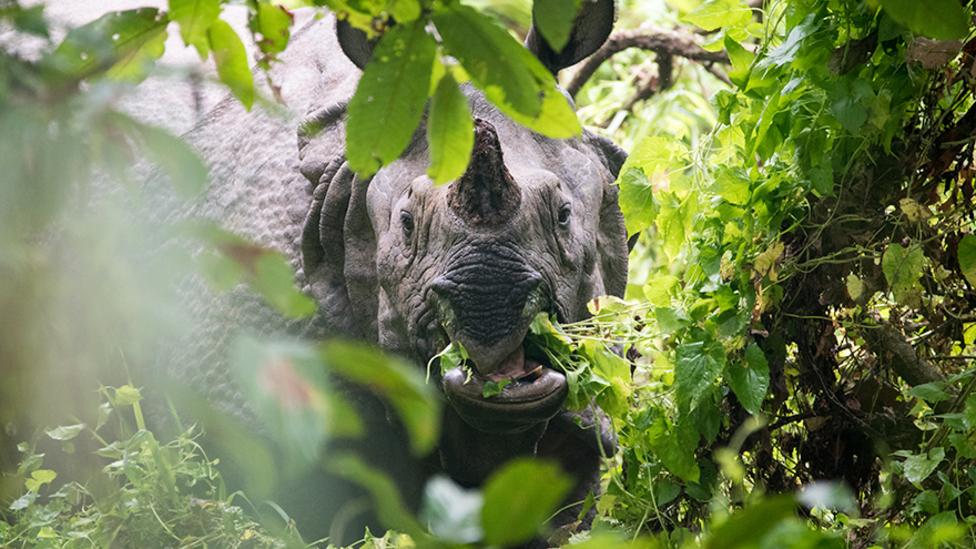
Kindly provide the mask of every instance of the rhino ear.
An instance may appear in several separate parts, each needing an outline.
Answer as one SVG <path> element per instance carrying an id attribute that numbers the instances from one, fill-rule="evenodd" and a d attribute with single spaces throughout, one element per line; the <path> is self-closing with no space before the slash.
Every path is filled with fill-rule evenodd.
<path id="1" fill-rule="evenodd" d="M 599 220 L 598 247 L 601 251 L 600 266 L 605 292 L 609 295 L 622 297 L 626 289 L 628 265 L 628 258 L 630 247 L 627 238 L 625 222 L 618 201 L 618 188 L 615 181 L 627 157 L 626 152 L 608 139 L 585 131 L 584 140 L 594 148 L 601 160 L 613 177 L 604 187 Z"/>
<path id="2" fill-rule="evenodd" d="M 336 20 L 336 34 L 340 47 L 348 59 L 359 68 L 363 69 L 371 57 L 377 40 L 370 40 L 367 36 L 365 32 L 353 26 L 344 20 Z"/>
<path id="3" fill-rule="evenodd" d="M 555 73 L 582 60 L 600 48 L 609 36 L 613 27 L 615 15 L 614 0 L 582 0 L 567 44 L 558 52 L 551 48 L 534 23 L 526 38 L 526 47 L 535 54 L 550 71 Z M 538 19 L 536 10 L 541 9 L 539 3 L 533 3 L 533 18 Z"/>
<path id="4" fill-rule="evenodd" d="M 309 162 L 302 166 L 302 171 L 313 184 L 312 202 L 303 228 L 302 243 L 303 268 L 308 290 L 324 310 L 329 312 L 328 325 L 338 335 L 375 341 L 377 336 L 377 281 L 375 265 L 375 236 L 367 214 L 366 197 L 369 182 L 359 180 L 349 168 L 344 158 L 339 157 L 326 164 Z"/>

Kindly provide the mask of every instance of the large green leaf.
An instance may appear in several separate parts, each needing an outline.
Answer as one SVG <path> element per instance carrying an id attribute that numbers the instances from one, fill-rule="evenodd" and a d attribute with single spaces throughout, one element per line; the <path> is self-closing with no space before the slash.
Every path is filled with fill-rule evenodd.
<path id="1" fill-rule="evenodd" d="M 882 260 L 882 269 L 896 300 L 900 303 L 910 305 L 917 300 L 920 287 L 919 280 L 922 276 L 925 263 L 925 257 L 921 248 L 917 245 L 912 245 L 907 248 L 895 243 L 888 246 L 884 253 Z"/>
<path id="2" fill-rule="evenodd" d="M 389 402 L 396 411 L 410 435 L 411 449 L 415 455 L 425 455 L 432 450 L 438 439 L 440 428 L 441 402 L 433 386 L 426 383 L 422 371 L 406 362 L 383 353 L 364 344 L 340 341 L 331 341 L 322 346 L 322 355 L 329 369 L 350 380 L 366 387 Z"/>
<path id="3" fill-rule="evenodd" d="M 957 256 L 962 274 L 971 285 L 976 286 L 976 236 L 970 234 L 963 237 L 958 244 Z"/>
<path id="4" fill-rule="evenodd" d="M 59 46 L 42 62 L 49 68 L 66 77 L 80 79 L 103 73 L 120 80 L 138 81 L 146 76 L 154 63 L 164 53 L 167 20 L 157 9 L 143 8 L 109 13 L 92 22 L 70 31 Z"/>
<path id="5" fill-rule="evenodd" d="M 914 32 L 932 38 L 943 40 L 961 39 L 967 36 L 970 22 L 970 17 L 967 11 L 958 0 L 930 0 L 926 1 L 910 0 L 881 0 L 881 4 L 886 12 L 895 20 L 904 25 Z"/>
<path id="6" fill-rule="evenodd" d="M 740 362 L 730 364 L 728 369 L 729 385 L 739 401 L 746 410 L 753 414 L 758 414 L 761 410 L 761 406 L 769 386 L 769 366 L 763 351 L 753 342 L 746 349 L 744 359 Z"/>
<path id="7" fill-rule="evenodd" d="M 708 31 L 712 31 L 724 27 L 736 28 L 746 26 L 752 19 L 752 9 L 741 0 L 706 0 L 693 11 L 681 18 L 685 21 Z"/>
<path id="8" fill-rule="evenodd" d="M 450 72 L 446 72 L 439 82 L 431 102 L 430 112 L 427 124 L 427 136 L 430 149 L 430 164 L 427 175 L 437 184 L 449 182 L 462 175 L 469 162 L 474 141 L 474 131 L 467 100 Z"/>
<path id="9" fill-rule="evenodd" d="M 484 486 L 484 505 L 482 509 L 482 525 L 487 543 L 501 546 L 518 544 L 527 541 L 539 532 L 544 521 L 552 515 L 572 486 L 572 480 L 553 462 L 524 458 L 511 461 L 487 480 Z"/>
<path id="10" fill-rule="evenodd" d="M 785 519 L 795 514 L 796 505 L 792 496 L 779 495 L 767 498 L 759 503 L 733 513 L 727 520 L 708 534 L 704 547 L 708 549 L 733 549 L 741 547 L 754 547 L 757 540 L 761 539 L 780 524 Z"/>
<path id="11" fill-rule="evenodd" d="M 181 36 L 185 44 L 192 46 L 196 49 L 201 58 L 206 58 L 210 49 L 208 37 L 208 32 L 211 26 L 220 14 L 221 6 L 220 0 L 169 0 L 169 15 L 171 20 L 178 23 Z"/>
<path id="12" fill-rule="evenodd" d="M 376 172 L 380 167 L 398 158 L 407 146 L 421 119 L 428 94 L 436 48 L 434 40 L 425 30 L 424 21 L 419 19 L 412 24 L 395 26 L 381 38 L 371 59 L 365 68 L 355 94 L 350 103 L 347 127 L 347 155 L 350 166 L 360 175 L 367 176 Z"/>
<path id="13" fill-rule="evenodd" d="M 216 19 L 208 30 L 209 43 L 213 53 L 219 78 L 243 104 L 249 110 L 253 104 L 254 98 L 254 83 L 245 48 L 239 37 L 231 26 L 222 20 Z"/>
<path id="14" fill-rule="evenodd" d="M 398 491 L 396 483 L 386 474 L 368 465 L 356 456 L 350 453 L 344 453 L 329 458 L 326 466 L 332 472 L 363 487 L 371 495 L 379 520 L 384 527 L 397 530 L 409 534 L 419 541 L 428 537 L 419 523 L 413 518 L 412 514 Z"/>
<path id="15" fill-rule="evenodd" d="M 184 196 L 192 197 L 200 193 L 208 183 L 208 170 L 197 154 L 186 142 L 163 129 L 147 125 L 118 114 L 116 120 L 141 146 L 146 157 L 165 172 L 174 188 Z"/>
<path id="16" fill-rule="evenodd" d="M 435 13 L 433 18 L 447 52 L 457 58 L 475 83 L 485 92 L 487 97 L 498 105 L 506 105 L 515 111 L 529 117 L 535 117 L 542 109 L 541 93 L 542 88 L 530 65 L 533 61 L 544 71 L 544 67 L 511 35 L 495 22 L 469 7 L 456 4 L 450 8 Z"/>
<path id="17" fill-rule="evenodd" d="M 695 408 L 703 395 L 716 385 L 725 365 L 725 358 L 724 351 L 720 346 L 712 344 L 706 345 L 706 342 L 700 340 L 686 342 L 678 347 L 675 378 L 677 403 L 681 409 L 688 410 Z"/>
<path id="18" fill-rule="evenodd" d="M 535 0 L 533 4 L 533 23 L 554 51 L 559 52 L 565 47 L 571 35 L 575 19 L 579 8 L 580 0 Z"/>
<path id="19" fill-rule="evenodd" d="M 915 454 L 907 457 L 903 465 L 905 478 L 914 484 L 918 485 L 932 474 L 945 458 L 945 449 L 941 447 L 935 447 L 927 453 Z"/>

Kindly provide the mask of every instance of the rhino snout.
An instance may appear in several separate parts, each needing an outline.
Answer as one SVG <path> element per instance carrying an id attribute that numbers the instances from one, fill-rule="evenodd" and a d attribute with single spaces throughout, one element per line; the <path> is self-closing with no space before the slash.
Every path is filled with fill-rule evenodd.
<path id="1" fill-rule="evenodd" d="M 486 376 L 499 371 L 509 362 L 516 360 L 532 319 L 545 306 L 544 291 L 541 274 L 529 269 L 511 269 L 497 263 L 486 262 L 480 265 L 471 265 L 449 271 L 432 282 L 432 289 L 437 297 L 440 319 L 451 340 L 459 342 L 465 347 L 479 374 Z"/>

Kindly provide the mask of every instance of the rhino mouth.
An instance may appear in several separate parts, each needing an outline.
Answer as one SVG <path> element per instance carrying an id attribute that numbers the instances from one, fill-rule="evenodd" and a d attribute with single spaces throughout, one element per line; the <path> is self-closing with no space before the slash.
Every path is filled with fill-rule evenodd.
<path id="1" fill-rule="evenodd" d="M 568 392 L 566 376 L 552 368 L 542 360 L 525 356 L 524 343 L 507 357 L 500 368 L 488 375 L 482 375 L 459 366 L 445 373 L 442 380 L 443 389 L 448 401 L 466 423 L 480 431 L 496 433 L 512 433 L 524 431 L 555 416 L 561 409 Z M 485 396 L 486 386 L 489 382 L 502 387 L 496 394 Z"/>

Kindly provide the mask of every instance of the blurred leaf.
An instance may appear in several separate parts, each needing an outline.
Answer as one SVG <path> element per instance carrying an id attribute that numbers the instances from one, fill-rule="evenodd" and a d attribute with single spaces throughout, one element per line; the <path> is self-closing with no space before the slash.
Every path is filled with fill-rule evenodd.
<path id="1" fill-rule="evenodd" d="M 536 0 L 533 4 L 533 22 L 555 53 L 562 51 L 566 45 L 570 37 L 578 10 L 580 0 Z"/>
<path id="2" fill-rule="evenodd" d="M 73 439 L 85 429 L 86 425 L 83 423 L 72 425 L 62 426 L 49 430 L 45 431 L 46 435 L 50 438 L 57 441 L 68 441 Z"/>
<path id="3" fill-rule="evenodd" d="M 743 27 L 752 20 L 752 10 L 740 0 L 706 0 L 693 11 L 683 16 L 682 19 L 707 31 L 712 31 L 724 27 Z"/>
<path id="4" fill-rule="evenodd" d="M 764 353 L 755 343 L 751 343 L 746 349 L 744 359 L 740 362 L 733 362 L 728 369 L 730 387 L 743 407 L 752 414 L 759 414 L 769 386 L 769 367 Z"/>
<path id="5" fill-rule="evenodd" d="M 479 490 L 473 489 L 464 489 L 446 476 L 438 475 L 430 479 L 425 486 L 423 502 L 420 517 L 434 535 L 451 543 L 475 543 L 481 540 L 483 536 L 481 525 L 481 513 L 483 505 L 483 498 Z"/>
<path id="6" fill-rule="evenodd" d="M 487 543 L 495 545 L 511 545 L 526 542 L 539 532 L 543 522 L 554 513 L 572 486 L 572 481 L 556 463 L 526 458 L 520 458 L 509 462 L 489 477 L 483 486 L 484 506 L 482 510 L 482 525 Z"/>
<path id="7" fill-rule="evenodd" d="M 432 385 L 426 384 L 422 370 L 402 360 L 385 354 L 364 344 L 334 340 L 322 345 L 322 355 L 329 369 L 351 381 L 362 385 L 389 402 L 394 408 L 410 435 L 411 449 L 414 455 L 425 455 L 432 450 L 438 439 L 440 428 L 440 400 Z"/>
<path id="8" fill-rule="evenodd" d="M 209 47 L 208 32 L 211 26 L 220 14 L 221 0 L 169 0 L 169 9 L 170 19 L 179 25 L 180 33 L 185 44 L 196 49 L 201 59 L 205 59 L 209 53 Z"/>
<path id="9" fill-rule="evenodd" d="M 290 28 L 293 22 L 293 15 L 283 7 L 269 2 L 258 2 L 257 10 L 249 22 L 252 32 L 256 34 L 256 41 L 258 46 L 263 53 L 273 56 L 284 51 L 288 44 L 291 35 Z"/>
<path id="10" fill-rule="evenodd" d="M 430 149 L 430 164 L 427 174 L 437 184 L 447 183 L 461 176 L 464 172 L 469 162 L 474 141 L 474 129 L 466 98 L 459 88 L 451 73 L 447 71 L 440 80 L 432 99 L 427 126 L 427 137 Z"/>
<path id="11" fill-rule="evenodd" d="M 733 549 L 741 547 L 752 547 L 755 540 L 760 540 L 783 520 L 795 515 L 795 504 L 791 496 L 773 496 L 747 508 L 737 511 L 730 516 L 721 525 L 709 532 L 704 545 L 706 549 Z"/>
<path id="12" fill-rule="evenodd" d="M 142 400 L 142 396 L 140 390 L 130 385 L 125 385 L 115 389 L 112 401 L 115 406 L 130 406 L 134 405 Z"/>
<path id="13" fill-rule="evenodd" d="M 917 300 L 918 291 L 920 287 L 919 283 L 925 264 L 925 256 L 920 246 L 914 245 L 907 248 L 895 243 L 889 245 L 882 258 L 882 268 L 885 278 L 889 284 L 896 300 L 902 304 L 909 305 Z"/>
<path id="14" fill-rule="evenodd" d="M 211 25 L 207 32 L 210 46 L 212 50 L 219 78 L 248 110 L 252 107 L 255 95 L 253 75 L 248 64 L 246 49 L 235 31 L 229 24 L 217 18 Z"/>
<path id="15" fill-rule="evenodd" d="M 286 316 L 293 318 L 306 318 L 313 315 L 317 308 L 315 301 L 296 287 L 294 278 L 295 272 L 284 257 L 278 253 L 264 253 L 255 263 L 254 277 L 251 283 L 252 287 L 259 292 L 280 312 Z"/>
<path id="16" fill-rule="evenodd" d="M 959 242 L 957 251 L 960 268 L 963 275 L 972 286 L 976 286 L 976 236 L 970 234 L 964 236 Z"/>
<path id="17" fill-rule="evenodd" d="M 930 449 L 928 453 L 916 454 L 911 455 L 905 459 L 904 466 L 904 470 L 905 478 L 917 486 L 924 480 L 933 473 L 945 457 L 945 449 L 941 447 Z"/>
<path id="18" fill-rule="evenodd" d="M 184 197 L 195 197 L 206 187 L 209 177 L 208 169 L 193 149 L 183 140 L 163 129 L 147 125 L 119 114 L 116 120 L 140 145 L 147 158 L 165 172 L 174 188 Z"/>
<path id="19" fill-rule="evenodd" d="M 152 8 L 144 8 L 109 13 L 88 24 L 72 29 L 57 48 L 43 60 L 45 66 L 66 77 L 80 80 L 105 72 L 111 77 L 123 80 L 139 81 L 147 75 L 154 62 L 163 54 L 168 20 L 159 10 Z"/>
<path id="20" fill-rule="evenodd" d="M 422 540 L 428 537 L 421 525 L 414 519 L 410 511 L 404 503 L 396 485 L 391 478 L 384 473 L 371 467 L 353 454 L 343 453 L 331 457 L 326 464 L 328 470 L 342 477 L 359 485 L 369 493 L 373 501 L 379 520 L 384 527 L 404 532 L 415 538 Z"/>
<path id="21" fill-rule="evenodd" d="M 968 35 L 970 17 L 966 9 L 956 0 L 932 0 L 928 2 L 918 2 L 914 0 L 881 0 L 881 4 L 887 14 L 914 32 L 931 38 L 943 40 L 962 39 Z"/>
<path id="22" fill-rule="evenodd" d="M 797 497 L 799 503 L 810 509 L 817 508 L 825 510 L 841 511 L 847 513 L 857 513 L 858 509 L 854 494 L 848 486 L 839 482 L 818 481 L 805 486 Z"/>
<path id="23" fill-rule="evenodd" d="M 346 147 L 349 164 L 361 176 L 371 176 L 380 167 L 397 159 L 408 145 L 423 114 L 436 50 L 436 43 L 426 31 L 424 21 L 418 20 L 412 24 L 394 26 L 383 35 L 364 70 L 355 94 L 349 104 Z"/>
<path id="24" fill-rule="evenodd" d="M 328 400 L 326 372 L 318 355 L 312 347 L 303 343 L 288 341 L 262 341 L 242 335 L 232 343 L 230 353 L 231 364 L 238 383 L 248 396 L 249 403 L 275 439 L 294 450 L 308 462 L 312 462 L 319 457 L 329 432 L 329 425 L 338 419 L 332 415 Z M 360 422 L 357 416 L 353 421 Z"/>

